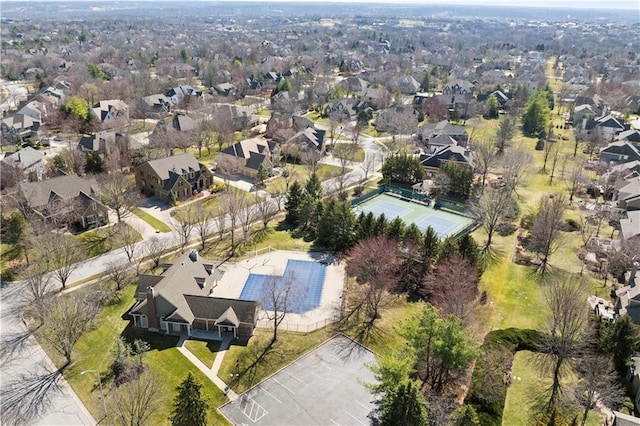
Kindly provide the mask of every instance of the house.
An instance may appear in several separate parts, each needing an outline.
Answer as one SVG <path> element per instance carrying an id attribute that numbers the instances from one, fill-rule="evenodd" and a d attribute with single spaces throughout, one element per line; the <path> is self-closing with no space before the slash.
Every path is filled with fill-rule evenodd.
<path id="1" fill-rule="evenodd" d="M 615 136 L 615 141 L 627 141 L 631 143 L 636 148 L 640 151 L 640 131 L 636 129 L 630 129 L 621 132 Z"/>
<path id="2" fill-rule="evenodd" d="M 472 168 L 474 167 L 474 162 L 470 151 L 463 146 L 448 145 L 436 150 L 433 154 L 420 155 L 420 161 L 423 167 L 429 172 L 439 172 L 441 166 L 446 162 L 453 162 L 459 164 L 465 165 Z"/>
<path id="3" fill-rule="evenodd" d="M 257 125 L 259 121 L 258 117 L 253 112 L 253 108 L 226 104 L 217 106 L 213 113 L 213 120 L 225 123 L 231 123 L 235 131 L 239 131 L 251 128 Z"/>
<path id="4" fill-rule="evenodd" d="M 341 117 L 339 118 L 348 121 L 353 119 L 357 116 L 358 112 L 362 110 L 364 106 L 360 100 L 353 98 L 344 98 L 335 100 L 329 103 L 325 109 L 325 116 L 329 117 L 334 116 Z"/>
<path id="5" fill-rule="evenodd" d="M 163 94 L 154 94 L 141 98 L 140 103 L 141 108 L 143 111 L 147 111 L 153 115 L 161 117 L 171 112 L 173 104 L 170 98 Z"/>
<path id="6" fill-rule="evenodd" d="M 5 118 L 0 123 L 0 129 L 2 133 L 2 140 L 6 139 L 12 143 L 18 143 L 29 138 L 37 138 L 41 122 L 28 115 L 16 114 Z"/>
<path id="7" fill-rule="evenodd" d="M 394 84 L 402 94 L 409 95 L 413 95 L 417 93 L 420 88 L 420 83 L 412 76 L 403 76 L 395 79 Z"/>
<path id="8" fill-rule="evenodd" d="M 505 93 L 500 90 L 494 90 L 493 92 L 489 92 L 480 94 L 475 98 L 479 102 L 486 102 L 491 96 L 495 96 L 498 103 L 500 109 L 507 109 L 514 103 Z"/>
<path id="9" fill-rule="evenodd" d="M 188 103 L 193 100 L 203 99 L 204 95 L 202 92 L 198 91 L 189 85 L 184 84 L 180 84 L 172 88 L 165 92 L 165 96 L 170 100 L 172 105 L 175 106 Z"/>
<path id="10" fill-rule="evenodd" d="M 220 152 L 217 159 L 219 164 L 228 161 L 232 166 L 232 171 L 254 178 L 258 176 L 258 170 L 262 165 L 270 174 L 273 170 L 272 153 L 277 150 L 277 143 L 271 142 L 256 138 L 243 140 L 236 143 Z"/>
<path id="11" fill-rule="evenodd" d="M 30 181 L 34 181 L 41 180 L 44 174 L 45 169 L 44 158 L 44 154 L 29 146 L 16 152 L 8 154 L 2 159 L 2 171 L 16 170 L 19 170 L 20 176 Z"/>
<path id="12" fill-rule="evenodd" d="M 103 225 L 108 223 L 108 208 L 99 201 L 100 195 L 100 189 L 95 178 L 82 178 L 74 174 L 60 176 L 37 182 L 28 182 L 19 184 L 19 190 L 27 205 L 36 216 L 49 223 L 57 223 L 62 218 L 74 217 L 84 229 Z"/>
<path id="13" fill-rule="evenodd" d="M 144 193 L 150 196 L 156 196 L 168 202 L 176 200 L 184 200 L 191 197 L 193 193 L 204 190 L 213 184 L 213 174 L 206 166 L 198 162 L 190 152 L 182 154 L 148 161 L 135 168 L 135 178 L 137 187 Z"/>
<path id="14" fill-rule="evenodd" d="M 257 322 L 261 304 L 255 301 L 221 298 L 209 296 L 215 286 L 219 273 L 215 268 L 214 262 L 200 257 L 196 250 L 182 255 L 172 264 L 167 266 L 161 275 L 140 275 L 135 296 L 136 303 L 129 311 L 134 327 L 145 329 L 149 331 L 171 334 L 191 335 L 194 330 L 209 332 L 217 332 L 218 338 L 222 338 L 223 333 L 232 333 L 235 338 L 247 338 L 253 335 Z"/>
<path id="15" fill-rule="evenodd" d="M 194 77 L 198 75 L 197 69 L 191 65 L 183 63 L 177 63 L 172 66 L 172 71 L 175 77 L 180 78 Z"/>
<path id="16" fill-rule="evenodd" d="M 103 128 L 108 128 L 128 123 L 129 119 L 129 107 L 123 100 L 104 100 L 96 103 L 91 107 L 91 112 L 97 121 L 102 124 Z"/>
<path id="17" fill-rule="evenodd" d="M 212 94 L 216 94 L 220 96 L 228 97 L 233 96 L 236 94 L 237 90 L 236 86 L 230 83 L 223 83 L 213 86 L 213 89 Z"/>
<path id="18" fill-rule="evenodd" d="M 198 130 L 198 122 L 192 118 L 187 115 L 182 113 L 177 113 L 172 119 L 172 124 L 174 128 L 178 131 L 183 132 L 192 132 Z"/>
<path id="19" fill-rule="evenodd" d="M 640 175 L 634 173 L 632 176 L 626 179 L 622 179 L 615 183 L 612 201 L 617 202 L 618 208 L 628 211 L 640 210 Z"/>
<path id="20" fill-rule="evenodd" d="M 270 100 L 272 110 L 286 112 L 305 112 L 308 108 L 304 91 L 281 91 L 272 96 Z"/>
<path id="21" fill-rule="evenodd" d="M 103 131 L 92 134 L 82 136 L 77 147 L 83 152 L 97 152 L 105 159 L 111 158 L 129 152 L 128 139 L 126 134 L 113 131 Z"/>
<path id="22" fill-rule="evenodd" d="M 418 139 L 427 145 L 430 145 L 432 140 L 440 136 L 447 136 L 453 139 L 458 143 L 456 144 L 465 147 L 469 140 L 469 136 L 466 130 L 461 126 L 454 125 L 446 120 L 444 120 L 437 123 L 425 123 L 419 130 Z"/>
<path id="23" fill-rule="evenodd" d="M 622 141 L 611 142 L 608 146 L 600 149 L 599 157 L 600 161 L 603 161 L 607 163 L 614 162 L 620 164 L 640 160 L 640 151 L 629 142 Z"/>
<path id="24" fill-rule="evenodd" d="M 344 79 L 337 83 L 337 87 L 340 87 L 348 93 L 353 93 L 364 92 L 369 86 L 368 82 L 359 77 L 351 76 Z"/>
<path id="25" fill-rule="evenodd" d="M 583 119 L 582 124 L 582 129 L 589 132 L 595 129 L 597 129 L 605 139 L 611 139 L 617 134 L 625 130 L 626 130 L 625 126 L 618 120 L 614 117 L 610 115 L 606 115 L 592 120 Z"/>
<path id="26" fill-rule="evenodd" d="M 293 144 L 298 145 L 301 152 L 310 151 L 314 151 L 322 154 L 325 150 L 325 130 L 316 129 L 313 127 L 305 127 L 283 143 L 286 145 L 291 145 Z"/>
<path id="27" fill-rule="evenodd" d="M 619 235 L 621 239 L 626 240 L 640 240 L 640 210 L 636 210 L 632 211 L 627 211 L 627 218 L 620 219 L 620 231 Z"/>
<path id="28" fill-rule="evenodd" d="M 475 85 L 467 80 L 458 79 L 450 82 L 444 85 L 442 92 L 445 95 L 460 95 L 471 96 L 475 88 Z"/>
<path id="29" fill-rule="evenodd" d="M 640 282 L 637 276 L 638 268 L 640 265 L 638 262 L 634 262 L 626 280 L 626 285 L 615 292 L 616 296 L 616 300 L 614 306 L 615 311 L 617 316 L 629 315 L 635 324 L 640 324 Z"/>

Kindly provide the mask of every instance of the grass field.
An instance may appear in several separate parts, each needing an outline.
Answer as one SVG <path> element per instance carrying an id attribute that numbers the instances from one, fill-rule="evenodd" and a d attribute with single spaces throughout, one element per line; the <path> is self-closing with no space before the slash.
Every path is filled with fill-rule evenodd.
<path id="1" fill-rule="evenodd" d="M 143 220 L 148 224 L 158 231 L 165 233 L 166 232 L 171 232 L 171 228 L 168 225 L 149 214 L 138 208 L 131 210 L 134 214 Z"/>
<path id="2" fill-rule="evenodd" d="M 184 346 L 200 360 L 204 364 L 208 367 L 212 367 L 214 361 L 217 353 L 220 347 L 220 342 L 216 341 L 188 340 L 184 341 Z"/>
<path id="3" fill-rule="evenodd" d="M 522 351 L 517 353 L 514 359 L 513 370 L 513 380 L 508 392 L 503 415 L 503 425 L 516 426 L 528 426 L 535 423 L 533 416 L 539 412 L 539 405 L 543 397 L 544 390 L 550 385 L 550 379 L 542 379 L 538 372 L 538 368 L 535 364 L 535 354 L 528 351 Z M 598 426 L 602 424 L 604 417 L 601 413 L 595 412 L 591 412 L 587 420 L 586 426 Z M 575 380 L 575 377 L 569 377 L 564 382 L 565 387 L 569 385 Z"/>

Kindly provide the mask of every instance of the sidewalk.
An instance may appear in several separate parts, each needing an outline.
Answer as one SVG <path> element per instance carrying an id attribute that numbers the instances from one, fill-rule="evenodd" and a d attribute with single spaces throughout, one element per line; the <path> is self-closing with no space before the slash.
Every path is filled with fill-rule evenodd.
<path id="1" fill-rule="evenodd" d="M 196 367 L 217 386 L 220 390 L 226 394 L 231 401 L 237 400 L 238 396 L 224 381 L 219 378 L 217 374 L 221 365 L 232 338 L 231 336 L 225 336 L 220 344 L 220 348 L 217 354 L 212 367 L 210 369 L 203 363 L 184 346 L 185 339 L 187 340 L 186 336 L 182 336 L 176 346 L 179 351 Z"/>

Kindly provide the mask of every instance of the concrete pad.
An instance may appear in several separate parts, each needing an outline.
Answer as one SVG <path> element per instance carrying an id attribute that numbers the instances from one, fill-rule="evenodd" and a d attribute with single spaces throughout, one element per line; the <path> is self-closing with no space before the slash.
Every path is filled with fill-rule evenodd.
<path id="1" fill-rule="evenodd" d="M 375 376 L 368 366 L 375 363 L 375 356 L 371 351 L 343 335 L 336 335 L 312 351 L 303 356 L 241 395 L 236 400 L 223 405 L 218 410 L 235 425 L 251 424 L 260 425 L 368 425 L 372 423 L 368 416 L 375 408 L 374 397 L 364 383 L 375 383 Z"/>

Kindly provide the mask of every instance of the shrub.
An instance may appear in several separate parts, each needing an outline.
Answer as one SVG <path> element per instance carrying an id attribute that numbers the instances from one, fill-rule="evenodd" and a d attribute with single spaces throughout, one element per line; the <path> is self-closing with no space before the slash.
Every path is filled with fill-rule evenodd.
<path id="1" fill-rule="evenodd" d="M 212 185 L 210 190 L 211 190 L 212 193 L 218 193 L 223 192 L 226 188 L 226 184 L 221 182 L 220 183 L 216 183 Z"/>
<path id="2" fill-rule="evenodd" d="M 570 232 L 579 231 L 581 228 L 581 226 L 576 220 L 569 218 L 561 225 L 560 230 L 566 232 Z"/>
<path id="3" fill-rule="evenodd" d="M 512 234 L 517 230 L 517 226 L 515 224 L 508 222 L 501 222 L 496 226 L 495 231 L 501 236 L 507 236 Z"/>
<path id="4" fill-rule="evenodd" d="M 544 150 L 544 144 L 545 144 L 544 140 L 540 139 L 539 139 L 536 144 L 535 146 L 535 150 L 540 151 Z"/>

